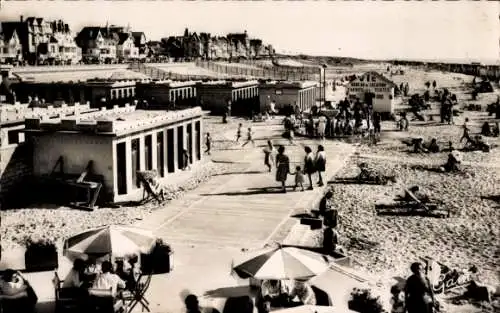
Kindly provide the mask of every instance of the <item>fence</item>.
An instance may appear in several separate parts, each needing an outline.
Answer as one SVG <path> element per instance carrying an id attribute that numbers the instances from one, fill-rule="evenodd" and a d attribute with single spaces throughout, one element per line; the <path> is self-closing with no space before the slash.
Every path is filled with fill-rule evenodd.
<path id="1" fill-rule="evenodd" d="M 301 81 L 309 80 L 314 81 L 318 80 L 319 74 L 319 70 L 314 74 L 309 73 L 303 68 L 288 67 L 256 68 L 242 67 L 235 64 L 226 64 L 207 61 L 196 61 L 196 66 L 218 73 L 220 73 L 232 76 L 237 76 L 278 80 Z"/>

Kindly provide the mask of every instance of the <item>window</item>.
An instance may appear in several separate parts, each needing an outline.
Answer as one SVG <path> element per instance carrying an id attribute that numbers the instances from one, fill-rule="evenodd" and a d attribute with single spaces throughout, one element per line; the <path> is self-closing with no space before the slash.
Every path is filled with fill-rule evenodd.
<path id="1" fill-rule="evenodd" d="M 376 97 L 376 99 L 384 99 L 384 98 L 383 94 L 377 94 Z"/>
<path id="2" fill-rule="evenodd" d="M 8 131 L 8 144 L 18 144 L 19 142 L 19 131 L 17 130 L 10 130 L 12 131 Z"/>

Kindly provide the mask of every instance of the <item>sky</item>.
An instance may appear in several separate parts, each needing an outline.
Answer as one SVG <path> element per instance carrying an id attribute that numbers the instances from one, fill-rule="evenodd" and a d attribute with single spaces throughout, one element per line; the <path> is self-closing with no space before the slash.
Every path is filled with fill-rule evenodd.
<path id="1" fill-rule="evenodd" d="M 0 21 L 17 20 L 21 16 L 39 16 L 51 19 L 64 19 L 76 33 L 85 25 L 93 26 L 111 24 L 126 26 L 130 25 L 133 31 L 144 31 L 149 40 L 155 40 L 172 35 L 181 35 L 186 27 L 193 31 L 224 35 L 230 32 L 242 32 L 246 30 L 251 37 L 260 38 L 274 46 L 277 52 L 286 53 L 351 57 L 370 59 L 409 59 L 416 60 L 497 62 L 500 58 L 500 4 L 495 1 L 440 1 L 434 2 L 398 1 L 394 2 L 368 1 L 355 2 L 331 1 L 186 1 L 179 0 L 167 1 L 60 1 L 3 1 L 0 10 Z"/>

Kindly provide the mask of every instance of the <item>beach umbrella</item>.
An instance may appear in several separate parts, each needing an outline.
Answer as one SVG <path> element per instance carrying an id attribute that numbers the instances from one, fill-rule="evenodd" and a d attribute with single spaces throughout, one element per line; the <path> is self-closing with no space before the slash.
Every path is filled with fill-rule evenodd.
<path id="1" fill-rule="evenodd" d="M 326 271 L 329 267 L 328 259 L 323 255 L 306 250 L 293 247 L 271 247 L 267 248 L 247 254 L 241 261 L 237 262 L 233 269 L 241 278 L 247 278 L 252 277 L 258 279 L 276 279 L 280 280 L 291 279 L 308 279 Z"/>
<path id="2" fill-rule="evenodd" d="M 334 309 L 334 307 L 330 306 L 307 305 L 302 305 L 302 306 L 287 308 L 274 311 L 276 313 L 335 313 L 340 311 Z"/>
<path id="3" fill-rule="evenodd" d="M 110 225 L 88 230 L 73 236 L 67 239 L 64 244 L 64 250 L 65 254 L 83 254 L 101 257 L 107 255 L 114 257 L 124 257 L 140 253 L 149 253 L 153 247 L 156 241 L 156 237 L 150 231 L 136 227 L 119 225 Z"/>

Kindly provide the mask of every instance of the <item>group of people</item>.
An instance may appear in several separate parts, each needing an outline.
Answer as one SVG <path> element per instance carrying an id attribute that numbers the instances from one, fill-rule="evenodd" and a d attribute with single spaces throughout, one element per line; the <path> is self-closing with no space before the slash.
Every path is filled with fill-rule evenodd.
<path id="1" fill-rule="evenodd" d="M 295 181 L 294 190 L 299 188 L 304 192 L 305 176 L 307 176 L 309 184 L 308 190 L 314 190 L 312 177 L 314 173 L 318 173 L 318 186 L 323 186 L 324 184 L 322 172 L 326 171 L 326 153 L 323 146 L 319 145 L 315 156 L 309 146 L 305 146 L 304 149 L 305 154 L 303 167 L 299 165 L 295 167 L 295 173 L 290 168 L 290 159 L 285 153 L 285 146 L 278 146 L 277 153 L 275 160 L 276 172 L 276 181 L 280 182 L 282 187 L 282 192 L 286 193 L 286 182 L 289 174 L 294 175 Z M 268 144 L 264 151 L 264 162 L 270 172 L 272 168 L 271 157 L 274 148 L 272 142 L 268 140 Z"/>
<path id="2" fill-rule="evenodd" d="M 310 285 L 306 282 L 298 280 L 264 280 L 261 285 L 260 296 L 261 301 L 259 307 L 259 312 L 264 313 L 268 313 L 273 308 L 292 307 L 302 305 L 316 305 L 316 297 L 314 291 Z"/>
<path id="3" fill-rule="evenodd" d="M 105 261 L 100 264 L 96 264 L 90 263 L 78 258 L 74 262 L 73 267 L 62 282 L 62 288 L 70 288 L 74 290 L 79 290 L 82 296 L 90 289 L 110 289 L 113 296 L 116 296 L 118 291 L 123 289 L 132 290 L 136 288 L 139 277 L 141 273 L 138 264 L 138 257 L 135 256 L 129 259 L 117 259 L 114 266 L 110 261 Z"/>
<path id="4" fill-rule="evenodd" d="M 381 130 L 381 123 L 382 117 L 380 113 L 376 112 L 372 112 L 372 107 L 366 103 L 362 103 L 358 98 L 353 105 L 347 97 L 338 104 L 339 113 L 335 116 L 330 116 L 322 113 L 318 114 L 316 119 L 311 113 L 307 118 L 304 118 L 302 113 L 287 115 L 284 120 L 285 132 L 285 136 L 292 140 L 294 133 L 303 132 L 306 137 L 313 138 L 318 138 L 322 140 L 328 137 L 359 135 L 367 134 L 371 130 L 374 134 L 379 134 Z"/>

